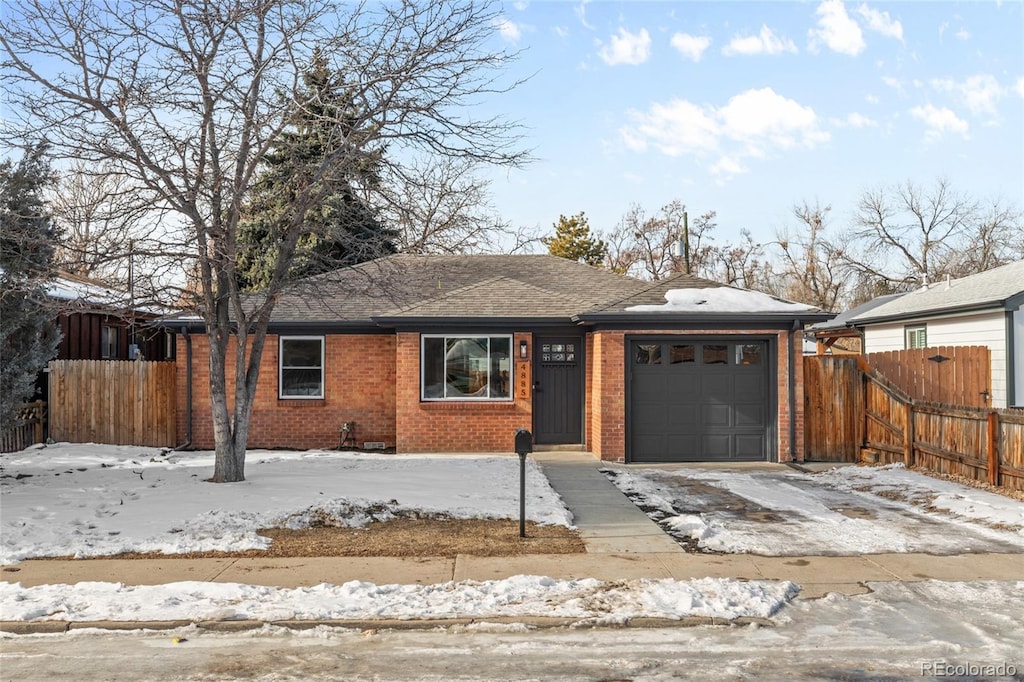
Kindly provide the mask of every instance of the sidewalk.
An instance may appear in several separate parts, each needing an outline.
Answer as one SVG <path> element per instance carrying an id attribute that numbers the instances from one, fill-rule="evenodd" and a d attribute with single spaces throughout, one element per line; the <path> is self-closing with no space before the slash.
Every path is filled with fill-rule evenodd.
<path id="1" fill-rule="evenodd" d="M 868 592 L 865 581 L 976 580 L 1024 580 L 1024 554 L 969 554 L 953 556 L 918 554 L 886 554 L 843 557 L 823 556 L 788 557 L 688 554 L 598 471 L 603 464 L 586 453 L 539 453 L 535 456 L 552 485 L 575 516 L 575 523 L 587 546 L 587 554 L 498 557 L 408 558 L 178 559 L 125 560 L 113 559 L 69 560 L 30 560 L 4 568 L 0 579 L 26 586 L 94 581 L 120 582 L 129 585 L 149 585 L 183 581 L 234 582 L 290 588 L 355 580 L 386 584 L 433 584 L 456 580 L 494 580 L 521 574 L 544 575 L 559 579 L 590 578 L 605 580 L 723 577 L 746 579 L 789 580 L 801 585 L 801 598 L 815 598 L 831 592 L 858 594 Z"/>

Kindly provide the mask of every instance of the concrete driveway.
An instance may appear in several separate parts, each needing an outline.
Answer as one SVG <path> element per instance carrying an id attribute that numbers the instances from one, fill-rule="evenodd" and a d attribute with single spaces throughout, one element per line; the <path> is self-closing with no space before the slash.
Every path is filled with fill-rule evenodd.
<path id="1" fill-rule="evenodd" d="M 971 520 L 933 508 L 928 488 L 905 485 L 874 486 L 861 485 L 855 480 L 846 483 L 841 476 L 802 472 L 783 465 L 761 464 L 734 466 L 661 465 L 657 467 L 607 466 L 603 472 L 632 500 L 691 552 L 749 553 L 767 556 L 844 556 L 885 553 L 922 553 L 945 555 L 972 553 L 1022 554 L 1022 575 L 1024 575 L 1024 535 L 1019 528 L 1004 527 L 977 519 Z M 983 496 L 992 494 L 965 488 L 965 496 Z M 1003 503 L 1019 505 L 1024 518 L 1024 503 L 1003 499 Z M 979 497 L 978 504 L 987 502 Z"/>

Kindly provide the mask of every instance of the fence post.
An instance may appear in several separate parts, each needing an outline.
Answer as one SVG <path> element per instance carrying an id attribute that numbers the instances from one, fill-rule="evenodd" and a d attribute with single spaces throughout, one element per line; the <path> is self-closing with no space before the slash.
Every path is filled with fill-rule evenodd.
<path id="1" fill-rule="evenodd" d="M 904 440 L 904 463 L 907 468 L 913 467 L 915 461 L 915 454 L 914 445 L 915 435 L 914 420 L 913 401 L 904 404 L 905 417 Z"/>
<path id="2" fill-rule="evenodd" d="M 988 413 L 988 444 L 988 478 L 991 485 L 1000 486 L 999 430 L 1000 431 L 998 412 L 993 410 Z"/>

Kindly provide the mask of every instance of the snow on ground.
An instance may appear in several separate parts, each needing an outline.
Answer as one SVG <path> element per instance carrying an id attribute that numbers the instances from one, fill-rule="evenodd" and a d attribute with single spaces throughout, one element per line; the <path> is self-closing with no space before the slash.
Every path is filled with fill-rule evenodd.
<path id="1" fill-rule="evenodd" d="M 169 452 L 154 448 L 62 443 L 0 456 L 0 564 L 32 557 L 111 555 L 129 551 L 175 553 L 214 550 L 231 551 L 266 547 L 269 540 L 256 534 L 258 528 L 281 526 L 299 528 L 325 513 L 340 525 L 356 526 L 405 514 L 434 514 L 460 518 L 519 518 L 519 463 L 517 457 L 379 455 L 318 451 L 249 451 L 246 460 L 246 482 L 215 485 L 204 481 L 212 475 L 214 460 L 212 452 Z M 570 526 L 572 518 L 536 463 L 528 459 L 526 512 L 529 521 Z"/>
<path id="2" fill-rule="evenodd" d="M 1019 626 L 1024 607 L 1024 582 L 951 582 L 869 583 L 872 593 L 850 597 L 835 594 L 818 600 L 795 600 L 772 618 L 773 626 L 641 628 L 534 628 L 521 624 L 476 623 L 429 629 L 361 629 L 320 626 L 304 630 L 269 626 L 241 632 L 217 632 L 193 626 L 167 631 L 114 632 L 89 628 L 62 633 L 35 635 L 1 635 L 4 678 L 24 680 L 85 679 L 124 679 L 130 670 L 133 679 L 188 680 L 207 679 L 316 680 L 567 680 L 625 679 L 649 682 L 686 679 L 743 680 L 1019 679 L 1024 672 L 1024 629 Z"/>
<path id="3" fill-rule="evenodd" d="M 592 579 L 562 580 L 536 576 L 517 576 L 503 580 L 453 582 L 431 585 L 383 585 L 354 581 L 339 585 L 323 584 L 309 588 L 288 589 L 230 583 L 184 582 L 153 586 L 126 586 L 116 583 L 85 582 L 74 585 L 48 585 L 26 588 L 18 584 L 0 583 L 0 620 L 15 621 L 58 620 L 62 621 L 241 620 L 422 619 L 461 617 L 507 617 L 550 616 L 618 622 L 642 616 L 674 619 L 690 616 L 730 618 L 772 616 L 799 591 L 791 582 L 744 582 L 736 580 L 707 578 L 688 581 L 662 580 L 637 580 L 607 583 Z"/>
<path id="4" fill-rule="evenodd" d="M 1020 552 L 1024 547 L 1024 503 L 984 491 L 910 472 L 900 467 L 869 468 L 841 466 L 822 474 L 806 474 L 786 469 L 641 469 L 609 468 L 604 470 L 617 486 L 676 537 L 696 541 L 700 549 L 729 553 L 749 553 L 771 556 L 824 555 L 852 555 L 868 553 L 913 552 L 952 554 L 967 552 Z"/>
<path id="5" fill-rule="evenodd" d="M 955 516 L 1009 529 L 1024 535 L 1024 503 L 1003 496 L 907 470 L 901 463 L 880 467 L 838 467 L 815 475 L 816 480 L 835 489 L 869 492 L 873 494 L 895 494 L 932 509 L 944 511 Z"/>

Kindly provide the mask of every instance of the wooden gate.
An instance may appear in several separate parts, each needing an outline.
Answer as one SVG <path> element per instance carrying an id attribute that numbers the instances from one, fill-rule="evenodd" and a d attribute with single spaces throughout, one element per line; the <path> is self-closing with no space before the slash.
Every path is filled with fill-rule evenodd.
<path id="1" fill-rule="evenodd" d="M 831 461 L 854 462 L 859 461 L 861 446 L 863 442 L 862 423 L 864 393 L 862 387 L 862 379 L 857 356 L 804 356 L 805 428 L 806 458 L 815 461 Z"/>
<path id="2" fill-rule="evenodd" d="M 54 441 L 85 442 L 163 447 L 175 446 L 176 430 L 175 384 L 176 370 L 174 362 L 71 360 L 54 360 L 49 365 L 50 436 Z"/>

